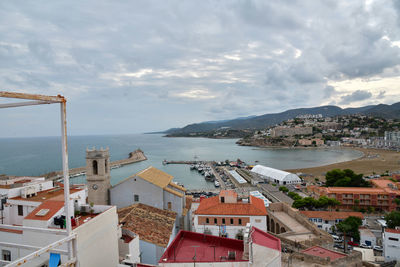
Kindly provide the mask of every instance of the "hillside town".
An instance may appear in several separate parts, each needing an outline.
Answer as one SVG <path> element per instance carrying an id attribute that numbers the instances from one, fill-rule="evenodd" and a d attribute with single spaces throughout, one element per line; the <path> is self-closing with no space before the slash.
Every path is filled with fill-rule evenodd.
<path id="1" fill-rule="evenodd" d="M 63 179 L 57 180 L 40 177 L 0 175 L 0 207 L 1 213 L 0 236 L 1 266 L 190 266 L 195 265 L 208 266 L 394 266 L 399 261 L 400 217 L 400 175 L 392 172 L 382 176 L 366 177 L 349 169 L 334 169 L 326 173 L 323 180 L 306 181 L 301 175 L 261 165 L 250 165 L 240 160 L 220 162 L 210 161 L 179 162 L 165 161 L 164 164 L 190 164 L 188 171 L 207 173 L 204 178 L 215 180 L 216 190 L 189 190 L 174 180 L 174 176 L 151 165 L 111 186 L 111 173 L 110 152 L 108 148 L 86 148 L 86 184 L 70 184 L 68 174 L 68 152 L 63 145 L 62 153 L 64 162 Z M 64 106 L 65 100 L 62 96 L 51 97 L 23 94 L 13 94 L 3 93 L 2 96 L 44 100 Z M 273 129 L 273 135 L 289 134 L 288 127 Z M 292 130 L 296 133 L 310 133 L 306 125 L 300 130 Z M 140 149 L 140 161 L 148 160 Z M 65 109 L 61 109 L 61 121 L 65 120 Z M 62 140 L 66 143 L 66 135 L 62 134 Z"/>
<path id="2" fill-rule="evenodd" d="M 329 146 L 332 147 L 358 147 L 396 150 L 400 149 L 400 121 L 395 119 L 386 119 L 363 115 L 345 115 L 333 117 L 323 117 L 321 114 L 315 115 L 300 115 L 293 119 L 288 120 L 274 126 L 262 130 L 258 130 L 251 134 L 239 140 L 238 144 L 242 145 L 259 146 L 313 147 Z"/>

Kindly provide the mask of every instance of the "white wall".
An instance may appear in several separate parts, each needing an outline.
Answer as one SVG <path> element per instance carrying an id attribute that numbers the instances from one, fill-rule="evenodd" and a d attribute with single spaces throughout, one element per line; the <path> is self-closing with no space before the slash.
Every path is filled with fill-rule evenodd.
<path id="1" fill-rule="evenodd" d="M 400 255 L 399 250 L 400 252 L 400 234 L 396 233 L 384 232 L 383 236 L 384 254 L 385 261 L 400 260 Z M 391 240 L 388 238 L 394 239 L 396 240 Z"/>
<path id="2" fill-rule="evenodd" d="M 210 230 L 212 235 L 219 236 L 220 231 L 222 227 L 222 226 L 215 225 L 211 223 L 206 225 L 199 225 L 198 222 L 198 217 L 199 215 L 195 215 L 194 226 L 194 231 L 200 233 L 204 233 L 205 228 L 206 229 Z M 266 220 L 266 216 L 249 216 L 250 218 L 250 224 L 253 226 L 258 228 L 263 231 L 267 232 Z M 244 233 L 246 228 L 246 225 L 237 226 L 233 225 L 233 226 L 228 224 L 227 226 L 226 224 L 226 229 L 227 237 L 230 238 L 236 238 L 236 235 L 242 230 L 244 235 Z M 202 217 L 223 217 L 225 216 L 217 215 L 200 215 Z M 238 216 L 228 215 L 225 217 L 234 218 L 242 218 L 246 216 Z"/>
<path id="3" fill-rule="evenodd" d="M 82 225 L 73 230 L 77 235 L 77 250 L 78 254 L 77 256 L 79 264 L 77 267 L 94 266 L 106 267 L 117 266 L 119 254 L 118 251 L 118 217 L 115 205 L 106 211 L 98 215 Z"/>
<path id="4" fill-rule="evenodd" d="M 135 194 L 139 195 L 139 203 L 141 203 L 161 209 L 163 209 L 163 189 L 139 177 L 133 177 L 128 179 L 121 183 L 116 185 L 110 189 L 110 201 L 111 205 L 116 205 L 118 209 L 129 206 L 138 202 L 134 202 L 134 196 Z"/>

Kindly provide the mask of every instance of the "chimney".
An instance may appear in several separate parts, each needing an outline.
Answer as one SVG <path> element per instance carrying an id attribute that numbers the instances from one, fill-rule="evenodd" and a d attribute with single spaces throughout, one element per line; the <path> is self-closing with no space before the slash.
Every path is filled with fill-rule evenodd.
<path id="1" fill-rule="evenodd" d="M 246 226 L 245 232 L 243 238 L 243 243 L 244 249 L 242 259 L 245 260 L 249 260 L 249 253 L 251 244 L 250 243 L 251 238 L 250 235 L 251 227 L 250 223 L 247 223 Z"/>

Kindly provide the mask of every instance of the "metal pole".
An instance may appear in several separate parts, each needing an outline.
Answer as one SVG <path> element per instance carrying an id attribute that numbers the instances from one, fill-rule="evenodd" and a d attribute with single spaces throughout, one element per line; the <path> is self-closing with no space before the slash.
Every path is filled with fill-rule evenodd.
<path id="1" fill-rule="evenodd" d="M 66 115 L 66 100 L 60 103 L 61 118 L 62 144 L 62 151 L 63 169 L 64 191 L 64 209 L 66 216 L 66 224 L 67 236 L 71 236 L 72 232 L 71 221 L 71 214 L 69 202 L 70 189 L 69 186 L 69 178 L 68 157 L 67 138 Z M 68 244 L 68 257 L 70 261 L 73 257 L 72 242 L 70 241 Z"/>

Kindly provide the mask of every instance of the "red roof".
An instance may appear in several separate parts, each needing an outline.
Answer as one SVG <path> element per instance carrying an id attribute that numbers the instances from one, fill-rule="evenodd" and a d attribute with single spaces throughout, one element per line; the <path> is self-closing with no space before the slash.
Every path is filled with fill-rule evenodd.
<path id="1" fill-rule="evenodd" d="M 385 232 L 395 233 L 400 234 L 400 229 L 395 229 L 387 228 L 386 227 Z"/>
<path id="2" fill-rule="evenodd" d="M 25 219 L 32 220 L 41 220 L 46 221 L 52 218 L 60 209 L 64 207 L 64 203 L 65 202 L 61 201 L 47 200 L 49 201 L 45 201 L 36 208 L 29 214 L 25 217 Z M 38 212 L 42 210 L 48 210 L 43 216 L 37 215 Z"/>
<path id="3" fill-rule="evenodd" d="M 242 260 L 243 250 L 244 250 L 243 241 L 241 240 L 226 238 L 181 230 L 165 251 L 158 263 L 167 263 L 202 262 L 229 262 L 248 261 L 246 260 Z M 235 258 L 228 260 L 227 256 L 229 251 L 235 252 Z M 196 258 L 194 259 L 195 254 Z"/>
<path id="4" fill-rule="evenodd" d="M 345 257 L 348 255 L 330 250 L 324 248 L 319 246 L 314 246 L 302 251 L 302 253 L 308 254 L 309 255 L 316 256 L 321 258 L 325 258 L 329 257 L 331 261 L 341 258 Z"/>
<path id="5" fill-rule="evenodd" d="M 263 200 L 252 196 L 250 196 L 250 203 L 241 202 L 235 203 L 220 203 L 218 196 L 207 198 L 202 200 L 198 208 L 195 212 L 195 214 L 212 215 L 239 215 L 262 216 L 266 216 L 267 214 L 266 208 L 264 204 Z"/>
<path id="6" fill-rule="evenodd" d="M 281 240 L 278 238 L 259 229 L 255 227 L 250 228 L 253 230 L 251 236 L 253 243 L 266 247 L 280 251 L 281 251 Z"/>

